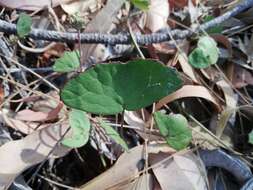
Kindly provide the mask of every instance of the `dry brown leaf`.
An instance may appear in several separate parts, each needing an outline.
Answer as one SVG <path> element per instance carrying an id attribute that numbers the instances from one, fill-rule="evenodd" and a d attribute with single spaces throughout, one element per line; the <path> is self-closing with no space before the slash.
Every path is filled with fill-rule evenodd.
<path id="1" fill-rule="evenodd" d="M 87 0 L 83 1 L 75 0 L 65 3 L 61 4 L 62 9 L 67 13 L 70 15 L 76 14 L 77 13 L 82 14 L 88 11 L 89 10 L 98 9 L 100 8 L 100 4 L 101 2 L 97 0 Z"/>
<path id="2" fill-rule="evenodd" d="M 181 51 L 178 56 L 178 60 L 181 67 L 184 73 L 192 79 L 192 81 L 198 84 L 199 84 L 199 83 L 195 75 L 194 70 L 190 64 L 188 62 L 188 56 L 187 56 L 189 49 L 189 42 L 185 40 L 183 43 L 184 43 L 184 45 L 180 47 Z"/>
<path id="3" fill-rule="evenodd" d="M 0 5 L 7 8 L 16 9 L 26 10 L 33 11 L 46 8 L 49 6 L 55 7 L 56 6 L 64 2 L 69 0 L 42 0 L 44 1 L 36 0 L 4 0 L 0 0 Z"/>
<path id="4" fill-rule="evenodd" d="M 235 66 L 233 77 L 233 78 L 232 82 L 234 87 L 237 88 L 241 88 L 247 86 L 249 83 L 249 85 L 253 85 L 253 77 L 252 73 L 251 73 L 247 70 L 239 66 Z"/>
<path id="5" fill-rule="evenodd" d="M 143 150 L 143 146 L 138 146 L 129 150 L 129 152 L 126 152 L 121 155 L 118 160 L 113 167 L 94 179 L 90 181 L 82 187 L 79 189 L 84 190 L 96 190 L 94 189 L 101 190 L 108 189 L 110 186 L 111 188 L 121 182 L 130 183 L 130 179 L 137 175 L 138 171 L 139 171 L 138 167 L 141 163 L 141 159 L 142 161 L 144 153 Z"/>
<path id="6" fill-rule="evenodd" d="M 225 36 L 221 34 L 214 34 L 210 36 L 217 42 L 222 45 L 228 50 L 230 58 L 231 57 L 232 57 L 233 52 L 232 45 L 228 38 L 228 37 Z"/>
<path id="7" fill-rule="evenodd" d="M 202 190 L 206 190 L 207 188 L 205 174 L 205 169 L 201 161 L 197 156 L 190 152 L 189 152 L 183 155 L 173 155 L 172 158 L 167 160 L 160 163 L 159 167 L 155 167 L 154 166 L 153 171 L 162 189 L 163 190 L 167 190 L 171 189 L 176 190 L 180 190 L 184 189 L 191 190 L 201 189 Z M 151 162 L 155 162 L 157 158 L 155 160 L 153 156 L 153 160 L 151 157 Z M 161 156 L 158 154 L 159 155 L 154 155 L 157 157 Z M 160 158 L 157 159 L 160 160 Z"/>
<path id="8" fill-rule="evenodd" d="M 14 129 L 15 130 L 19 131 L 25 134 L 30 134 L 36 130 L 39 130 L 49 126 L 53 124 L 42 124 L 34 122 L 26 122 L 19 120 L 8 117 L 4 112 L 3 110 L 1 114 L 3 117 L 3 119 L 7 126 L 8 126 Z"/>
<path id="9" fill-rule="evenodd" d="M 132 126 L 138 127 L 141 130 L 143 130 L 145 126 L 145 122 L 141 119 L 137 113 L 138 112 L 130 111 L 125 111 L 124 115 L 124 119 L 126 123 Z"/>
<path id="10" fill-rule="evenodd" d="M 188 5 L 188 1 L 190 0 L 169 0 L 170 5 L 174 8 L 174 7 L 177 8 L 183 8 Z M 192 0 L 192 2 L 196 7 L 196 3 L 197 5 L 199 1 L 197 0 Z"/>
<path id="11" fill-rule="evenodd" d="M 53 152 L 49 157 L 60 157 L 65 155 L 70 149 L 62 146 L 61 145 L 55 147 L 58 142 L 69 127 L 68 121 L 64 123 L 48 127 L 38 131 L 32 133 L 24 138 L 20 140 L 11 141 L 6 143 L 0 147 L 0 169 L 1 167 L 0 176 L 0 189 L 7 189 L 8 187 L 19 174 L 30 167 L 35 165 L 45 160 L 54 147 L 55 148 Z"/>
<path id="12" fill-rule="evenodd" d="M 156 110 L 158 110 L 165 105 L 173 101 L 183 98 L 192 97 L 196 97 L 205 99 L 211 102 L 215 105 L 218 110 L 221 110 L 221 108 L 218 101 L 214 98 L 207 88 L 203 87 L 203 86 L 185 85 L 182 88 L 171 94 L 160 100 L 156 105 Z"/>
<path id="13" fill-rule="evenodd" d="M 128 151 L 130 152 L 126 152 L 121 155 L 118 160 L 113 167 L 94 179 L 89 182 L 80 188 L 80 190 L 93 190 L 97 189 L 101 190 L 110 189 L 118 189 L 123 185 L 127 185 L 125 184 L 131 185 L 131 182 L 134 177 L 138 174 L 139 170 L 142 170 L 144 166 L 143 160 L 144 158 L 144 147 L 145 146 L 141 145 L 133 148 Z M 167 145 L 167 149 L 164 144 L 158 144 L 154 145 L 148 145 L 148 153 L 155 153 L 159 152 L 174 153 L 175 151 L 170 148 L 169 149 L 167 144 L 166 147 Z"/>
<path id="14" fill-rule="evenodd" d="M 132 182 L 127 184 L 123 185 L 122 184 L 116 187 L 111 189 L 110 187 L 110 190 L 153 190 L 154 184 L 154 180 L 151 174 L 147 173 L 149 174 L 144 174 L 140 176 Z"/>
<path id="15" fill-rule="evenodd" d="M 4 92 L 4 87 L 2 82 L 0 85 L 0 104 L 2 104 L 4 100 L 5 95 Z"/>
<path id="16" fill-rule="evenodd" d="M 127 124 L 134 127 L 138 128 L 138 130 L 133 129 L 136 131 L 137 135 L 138 134 L 144 139 L 145 139 L 147 135 L 144 131 L 145 127 L 147 127 L 147 124 L 138 116 L 137 112 L 131 111 L 125 111 L 124 115 L 124 119 Z M 152 141 L 156 141 L 164 139 L 159 135 L 159 131 L 158 134 L 149 134 L 149 140 Z"/>
<path id="17" fill-rule="evenodd" d="M 88 24 L 85 29 L 85 32 L 97 32 L 106 33 L 110 31 L 113 27 L 113 22 L 117 14 L 121 8 L 125 1 L 123 0 L 108 0 L 106 4 L 98 13 Z M 105 53 L 104 50 L 106 49 L 100 44 L 82 44 L 82 52 L 81 63 L 86 65 L 88 67 L 90 66 L 88 60 L 92 57 L 97 59 L 99 59 L 95 61 L 105 61 L 102 59 Z"/>
<path id="18" fill-rule="evenodd" d="M 37 111 L 39 112 L 36 112 L 28 109 L 24 110 L 23 110 L 17 113 L 17 116 L 16 114 L 15 119 L 25 121 L 46 121 L 56 119 L 58 117 L 58 113 L 60 112 L 63 107 L 63 103 L 59 103 L 56 108 L 47 113 Z"/>
<path id="19" fill-rule="evenodd" d="M 201 126 L 195 125 L 197 126 L 192 126 L 192 136 L 193 138 L 192 143 L 197 146 L 205 149 L 209 149 L 210 150 L 215 149 L 219 146 L 221 146 L 223 147 L 220 143 L 209 134 L 200 127 Z"/>
<path id="20" fill-rule="evenodd" d="M 235 108 L 237 104 L 237 100 L 234 94 L 234 92 L 230 84 L 228 84 L 225 80 L 221 80 L 216 83 L 218 87 L 220 87 L 222 89 L 225 99 L 227 109 L 228 108 Z"/>
<path id="21" fill-rule="evenodd" d="M 169 14 L 169 5 L 168 0 L 151 0 L 150 3 L 149 10 L 148 8 L 147 14 L 146 27 L 152 31 L 152 32 L 156 32 L 159 30 L 167 27 L 167 21 Z"/>
<path id="22" fill-rule="evenodd" d="M 228 122 L 230 118 L 235 112 L 237 110 L 234 106 L 234 108 L 227 108 L 223 111 L 222 112 L 218 120 L 218 124 L 216 130 L 216 136 L 219 138 L 221 138 L 224 130 L 227 125 Z"/>

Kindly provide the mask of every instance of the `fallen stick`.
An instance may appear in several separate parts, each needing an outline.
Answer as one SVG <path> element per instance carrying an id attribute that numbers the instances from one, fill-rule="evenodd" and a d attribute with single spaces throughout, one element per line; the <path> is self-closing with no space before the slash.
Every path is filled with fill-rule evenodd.
<path id="1" fill-rule="evenodd" d="M 94 43 L 109 44 L 113 45 L 118 44 L 131 44 L 132 40 L 129 33 L 110 34 L 96 33 L 84 33 L 80 34 L 81 43 Z M 173 30 L 167 29 L 169 30 L 159 33 L 155 33 L 143 35 L 139 34 L 135 34 L 136 42 L 140 45 L 150 44 L 163 42 L 165 41 L 169 41 L 171 35 L 175 39 L 182 39 L 192 35 L 193 31 L 187 30 Z M 32 29 L 28 36 L 29 37 L 36 40 L 42 40 L 60 42 L 78 42 L 79 36 L 78 38 L 78 33 L 73 33 L 52 31 L 48 30 L 36 29 Z M 222 15 L 208 22 L 201 25 L 194 32 L 200 32 L 208 29 L 212 27 L 220 24 L 226 20 L 236 15 L 253 6 L 253 0 L 245 0 L 229 11 Z M 3 32 L 7 34 L 17 34 L 16 25 L 2 20 L 0 20 L 0 32 Z"/>

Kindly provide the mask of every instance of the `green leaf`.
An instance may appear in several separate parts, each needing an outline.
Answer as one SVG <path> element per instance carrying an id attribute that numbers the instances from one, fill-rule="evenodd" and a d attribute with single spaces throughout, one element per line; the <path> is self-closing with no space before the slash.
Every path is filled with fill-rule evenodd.
<path id="1" fill-rule="evenodd" d="M 17 25 L 17 33 L 20 38 L 24 38 L 31 30 L 32 22 L 32 18 L 28 15 L 24 13 L 21 13 L 18 20 Z"/>
<path id="2" fill-rule="evenodd" d="M 100 120 L 101 127 L 104 128 L 105 131 L 108 136 L 113 139 L 116 143 L 121 145 L 125 150 L 128 150 L 128 147 L 124 140 L 121 138 L 117 131 L 112 128 L 111 126 L 104 122 L 105 121 Z"/>
<path id="3" fill-rule="evenodd" d="M 150 1 L 148 0 L 131 0 L 131 2 L 133 5 L 141 10 L 148 10 L 150 3 Z"/>
<path id="4" fill-rule="evenodd" d="M 191 141 L 192 137 L 191 131 L 188 125 L 186 118 L 180 114 L 168 115 L 166 115 L 160 112 L 155 112 L 154 115 L 155 120 L 158 128 L 159 128 L 161 134 L 166 140 L 169 145 L 173 148 L 177 150 L 179 150 L 183 149 L 187 147 Z"/>
<path id="5" fill-rule="evenodd" d="M 67 83 L 61 92 L 61 98 L 67 106 L 89 112 L 99 114 L 110 115 L 120 113 L 125 109 L 130 111 L 139 109 L 148 106 L 180 88 L 182 85 L 182 81 L 176 70 L 167 67 L 154 60 L 134 60 L 136 61 L 131 61 L 126 64 L 114 63 L 116 64 L 99 64 L 76 77 Z"/>
<path id="6" fill-rule="evenodd" d="M 216 43 L 211 37 L 205 36 L 199 39 L 197 46 L 190 54 L 189 57 L 189 62 L 193 67 L 198 68 L 205 68 L 210 66 L 211 65 L 216 63 L 218 59 L 219 55 L 219 50 Z"/>
<path id="7" fill-rule="evenodd" d="M 248 135 L 249 139 L 248 137 L 248 142 L 251 144 L 253 144 L 253 129 Z"/>
<path id="8" fill-rule="evenodd" d="M 221 25 L 218 25 L 214 26 L 207 30 L 205 31 L 209 34 L 217 34 L 222 32 L 223 31 L 223 27 Z M 204 19 L 204 23 L 205 23 L 214 19 L 215 17 L 211 15 L 207 15 Z"/>
<path id="9" fill-rule="evenodd" d="M 72 110 L 69 114 L 69 120 L 70 126 L 73 132 L 72 137 L 64 139 L 62 142 L 62 144 L 68 147 L 75 148 L 81 147 L 87 143 L 89 139 L 90 129 L 90 125 L 89 120 L 85 112 L 78 110 Z"/>
<path id="10" fill-rule="evenodd" d="M 61 58 L 57 59 L 53 67 L 53 70 L 56 72 L 68 72 L 75 71 L 80 65 L 80 59 L 79 61 L 80 56 L 78 51 L 73 51 L 71 52 L 65 52 L 63 56 Z"/>

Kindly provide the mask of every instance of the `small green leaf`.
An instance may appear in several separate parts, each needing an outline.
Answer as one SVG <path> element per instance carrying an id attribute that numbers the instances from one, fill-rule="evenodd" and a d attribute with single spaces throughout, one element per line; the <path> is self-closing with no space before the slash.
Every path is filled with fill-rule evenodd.
<path id="1" fill-rule="evenodd" d="M 128 147 L 124 140 L 121 138 L 117 131 L 112 128 L 111 126 L 104 122 L 105 121 L 100 120 L 101 127 L 103 127 L 107 135 L 113 139 L 116 143 L 120 145 L 126 150 L 128 150 Z"/>
<path id="2" fill-rule="evenodd" d="M 249 139 L 248 137 L 248 142 L 251 144 L 253 144 L 253 129 L 248 135 Z"/>
<path id="3" fill-rule="evenodd" d="M 218 25 L 214 26 L 207 30 L 205 31 L 209 34 L 218 34 L 222 32 L 223 31 L 223 27 L 221 25 Z M 207 15 L 204 19 L 204 23 L 205 23 L 214 19 L 215 17 L 211 15 Z"/>
<path id="4" fill-rule="evenodd" d="M 120 113 L 125 109 L 130 111 L 139 109 L 150 105 L 155 101 L 157 101 L 180 88 L 182 85 L 182 81 L 176 70 L 165 66 L 154 60 L 134 60 L 136 61 L 131 61 L 126 64 L 99 64 L 76 77 L 67 83 L 61 92 L 61 98 L 67 106 L 89 112 L 99 114 L 110 115 Z"/>
<path id="5" fill-rule="evenodd" d="M 56 72 L 68 72 L 75 71 L 80 65 L 80 59 L 79 61 L 80 56 L 78 51 L 73 51 L 71 52 L 65 52 L 63 56 L 61 58 L 57 59 L 53 67 L 53 70 Z"/>
<path id="6" fill-rule="evenodd" d="M 89 139 L 90 129 L 90 125 L 89 120 L 85 112 L 78 110 L 72 110 L 69 114 L 69 120 L 70 126 L 73 132 L 72 137 L 64 139 L 62 142 L 62 144 L 68 147 L 75 148 L 81 147 L 87 143 Z"/>
<path id="7" fill-rule="evenodd" d="M 24 38 L 31 30 L 32 22 L 32 18 L 28 15 L 24 13 L 21 13 L 18 20 L 17 25 L 17 33 L 20 38 Z"/>
<path id="8" fill-rule="evenodd" d="M 219 50 L 216 43 L 211 37 L 205 36 L 199 39 L 197 46 L 190 54 L 189 57 L 189 62 L 193 67 L 198 68 L 205 68 L 210 66 L 211 65 L 216 63 L 218 59 L 219 55 Z"/>
<path id="9" fill-rule="evenodd" d="M 160 112 L 155 112 L 154 115 L 155 120 L 158 128 L 159 128 L 161 134 L 166 140 L 169 145 L 173 148 L 177 150 L 179 150 L 183 149 L 187 147 L 191 141 L 192 137 L 191 131 L 188 125 L 186 118 L 180 114 L 168 115 L 166 115 Z"/>
<path id="10" fill-rule="evenodd" d="M 148 10 L 150 3 L 150 1 L 148 0 L 131 0 L 131 2 L 133 5 L 141 10 Z"/>

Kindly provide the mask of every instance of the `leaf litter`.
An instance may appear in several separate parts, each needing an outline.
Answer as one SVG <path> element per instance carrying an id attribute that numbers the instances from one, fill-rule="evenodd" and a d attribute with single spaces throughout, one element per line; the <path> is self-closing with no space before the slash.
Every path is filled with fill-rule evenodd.
<path id="1" fill-rule="evenodd" d="M 239 171 L 250 171 L 252 158 L 252 54 L 252 29 L 247 18 L 251 9 L 214 26 L 205 31 L 194 32 L 200 25 L 221 16 L 232 9 L 234 1 L 229 1 L 223 8 L 220 1 L 182 1 L 166 0 L 152 1 L 141 0 L 127 1 L 123 0 L 51 1 L 24 1 L 23 6 L 19 2 L 0 0 L 1 18 L 8 22 L 17 23 L 17 36 L 9 35 L 7 30 L 0 40 L 1 104 L 0 116 L 1 125 L 8 137 L 8 143 L 4 135 L 0 135 L 0 180 L 0 189 L 8 188 L 17 176 L 22 180 L 19 185 L 29 186 L 33 189 L 90 189 L 120 189 L 124 190 L 137 189 L 201 189 L 236 189 L 245 188 L 246 182 L 238 180 Z M 140 45 L 81 44 L 79 37 L 73 42 L 56 42 L 50 45 L 45 41 L 33 39 L 27 36 L 30 31 L 37 27 L 44 30 L 65 31 L 69 33 L 95 32 L 126 35 L 130 26 L 135 34 L 165 33 L 168 37 L 177 28 L 179 36 L 182 28 L 192 31 L 193 35 L 187 38 L 168 41 L 150 45 Z M 136 47 L 147 59 L 140 59 Z M 202 159 L 206 150 L 210 160 Z M 214 179 L 224 179 L 224 183 L 217 183 Z M 211 163 L 211 169 L 204 167 Z M 212 162 L 216 158 L 219 165 Z M 40 51 L 36 51 L 42 47 L 47 47 Z M 210 154 L 216 150 L 219 154 Z M 230 168 L 236 163 L 238 167 Z"/>

